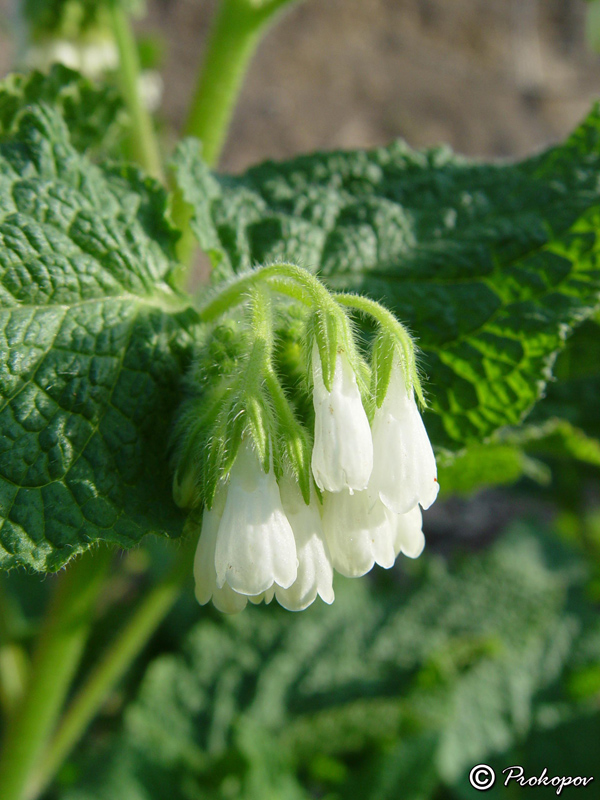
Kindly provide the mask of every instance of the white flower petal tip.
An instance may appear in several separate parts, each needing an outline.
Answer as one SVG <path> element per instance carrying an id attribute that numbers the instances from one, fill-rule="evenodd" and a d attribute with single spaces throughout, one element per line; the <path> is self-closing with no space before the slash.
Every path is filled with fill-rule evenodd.
<path id="1" fill-rule="evenodd" d="M 282 507 L 278 486 L 273 471 L 264 472 L 258 458 L 248 443 L 243 443 L 233 466 L 222 517 L 219 526 L 215 551 L 216 582 L 219 589 L 226 583 L 239 594 L 255 596 L 267 591 L 274 583 L 288 589 L 297 578 L 297 560 L 294 534 Z"/>
<path id="2" fill-rule="evenodd" d="M 292 528 L 296 544 L 298 563 L 297 578 L 289 588 L 275 586 L 275 595 L 279 604 L 288 610 L 295 611 L 303 610 L 313 603 L 318 595 L 329 605 L 334 601 L 333 580 L 333 569 L 327 545 L 323 533 L 320 513 L 317 498 L 313 494 L 309 506 L 304 502 L 298 485 L 289 479 L 284 479 L 280 485 L 280 492 L 284 510 Z"/>
<path id="3" fill-rule="evenodd" d="M 372 430 L 374 457 L 374 465 L 369 486 L 370 496 L 378 496 L 387 508 L 398 514 L 406 514 L 418 504 L 426 509 L 436 500 L 439 489 L 435 457 L 412 391 L 408 391 L 400 364 L 395 362 L 388 390 L 381 407 L 376 410 L 373 421 Z"/>
<path id="4" fill-rule="evenodd" d="M 275 587 L 273 586 L 267 590 L 258 595 L 254 596 L 247 596 L 248 601 L 254 605 L 258 605 L 264 602 L 265 605 L 269 605 L 273 599 L 275 595 Z"/>
<path id="5" fill-rule="evenodd" d="M 224 613 L 231 614 L 237 613 L 243 610 L 247 603 L 246 597 L 238 594 L 228 585 L 218 588 L 216 582 L 215 557 L 215 550 L 222 508 L 222 502 L 216 503 L 212 510 L 205 509 L 203 514 L 202 529 L 195 556 L 194 563 L 195 594 L 200 605 L 206 605 L 211 599 L 216 608 Z"/>
<path id="6" fill-rule="evenodd" d="M 370 427 L 362 402 L 355 375 L 344 353 L 337 354 L 334 378 L 331 391 L 327 390 L 323 380 L 322 367 L 316 343 L 313 347 L 312 362 L 314 387 L 313 392 L 313 401 L 315 412 L 315 433 L 311 464 L 316 484 L 323 490 L 337 492 L 347 488 L 358 491 L 366 489 L 373 467 L 373 446 Z"/>
<path id="7" fill-rule="evenodd" d="M 421 554 L 425 546 L 425 538 L 422 529 L 422 515 L 421 510 L 418 505 L 405 514 L 396 515 L 395 526 L 395 530 L 394 547 L 396 555 L 403 554 L 409 558 L 414 559 L 418 558 Z"/>
<path id="8" fill-rule="evenodd" d="M 373 501 L 365 490 L 351 495 L 349 491 L 335 493 L 327 493 L 324 498 L 323 526 L 334 569 L 347 577 L 359 577 L 369 572 L 376 563 L 385 568 L 393 567 L 396 556 L 395 548 L 396 524 L 395 516 L 378 500 Z"/>

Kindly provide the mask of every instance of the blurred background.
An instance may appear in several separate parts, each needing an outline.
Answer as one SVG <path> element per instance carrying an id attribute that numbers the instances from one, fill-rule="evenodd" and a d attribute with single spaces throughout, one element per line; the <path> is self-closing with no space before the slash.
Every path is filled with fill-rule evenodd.
<path id="1" fill-rule="evenodd" d="M 600 85 L 600 59 L 585 46 L 585 0 L 410 0 L 309 0 L 290 10 L 268 34 L 250 69 L 222 163 L 223 169 L 236 172 L 267 157 L 280 158 L 316 149 L 364 147 L 383 144 L 400 135 L 416 148 L 446 142 L 463 154 L 490 157 L 522 156 L 563 137 L 584 116 Z M 215 5 L 214 0 L 148 0 L 148 15 L 136 25 L 155 55 L 166 91 L 163 96 L 161 110 L 168 128 L 175 129 L 182 124 Z M 12 22 L 16 0 L 0 0 L 3 22 L 0 44 L 0 72 L 7 73 L 17 57 L 18 35 Z"/>

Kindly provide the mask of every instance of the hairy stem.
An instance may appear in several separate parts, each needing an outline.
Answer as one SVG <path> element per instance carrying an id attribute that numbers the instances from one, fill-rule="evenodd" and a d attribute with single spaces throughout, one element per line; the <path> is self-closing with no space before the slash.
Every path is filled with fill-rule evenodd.
<path id="1" fill-rule="evenodd" d="M 130 137 L 132 156 L 148 173 L 159 180 L 163 180 L 163 171 L 159 148 L 152 119 L 140 96 L 140 66 L 135 39 L 126 12 L 117 0 L 110 2 L 110 11 L 113 29 L 119 53 L 119 72 L 121 88 L 131 119 L 131 133 Z"/>
<path id="2" fill-rule="evenodd" d="M 10 605 L 10 599 L 1 581 L 0 583 L 0 703 L 5 719 L 10 716 L 23 695 L 28 673 L 29 664 L 26 652 L 20 645 L 13 640 L 13 628 L 11 620 L 13 610 Z"/>
<path id="3" fill-rule="evenodd" d="M 416 368 L 414 346 L 412 338 L 405 328 L 388 309 L 376 302 L 366 297 L 349 293 L 337 293 L 333 296 L 339 304 L 353 309 L 373 318 L 388 335 L 400 345 L 408 374 L 413 384 L 420 401 L 424 404 L 422 391 Z"/>
<path id="4" fill-rule="evenodd" d="M 280 263 L 252 271 L 237 278 L 227 285 L 198 309 L 200 317 L 203 322 L 209 322 L 214 321 L 231 309 L 247 301 L 250 290 L 255 286 L 264 282 L 274 290 L 305 304 L 311 306 L 317 301 L 333 304 L 330 294 L 320 281 L 304 269 L 291 264 Z"/>
<path id="5" fill-rule="evenodd" d="M 164 578 L 149 591 L 74 697 L 41 760 L 27 791 L 28 800 L 38 797 L 49 784 L 57 771 L 86 730 L 112 689 L 124 675 L 134 660 L 140 653 L 175 602 L 183 584 L 191 576 L 196 542 L 193 537 L 183 543 L 174 563 Z"/>
<path id="6" fill-rule="evenodd" d="M 93 620 L 96 602 L 112 553 L 107 547 L 93 552 L 88 552 L 67 568 L 60 576 L 42 628 L 25 693 L 7 724 L 0 763 L 0 797 L 4 800 L 24 800 L 28 779 L 37 762 L 50 735 L 78 666 Z"/>

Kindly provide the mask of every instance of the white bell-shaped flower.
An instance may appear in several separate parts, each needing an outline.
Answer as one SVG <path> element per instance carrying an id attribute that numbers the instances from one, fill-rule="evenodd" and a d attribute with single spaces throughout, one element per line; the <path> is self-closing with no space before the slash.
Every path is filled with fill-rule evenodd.
<path id="1" fill-rule="evenodd" d="M 395 530 L 394 543 L 394 550 L 397 557 L 401 553 L 412 559 L 417 558 L 423 551 L 425 544 L 425 538 L 422 529 L 422 513 L 418 504 L 406 514 L 398 514 L 388 511 L 389 514 L 393 514 L 394 532 Z"/>
<path id="2" fill-rule="evenodd" d="M 297 577 L 297 561 L 295 541 L 291 526 L 283 510 L 278 487 L 273 470 L 266 474 L 256 454 L 247 440 L 241 446 L 232 469 L 223 513 L 219 526 L 215 551 L 215 563 L 218 589 L 226 583 L 235 591 L 241 594 L 255 596 L 267 591 L 274 583 L 284 588 L 290 587 Z"/>
<path id="3" fill-rule="evenodd" d="M 246 596 L 238 594 L 226 583 L 220 588 L 217 587 L 215 561 L 215 551 L 219 527 L 225 500 L 225 491 L 221 489 L 217 494 L 212 509 L 205 509 L 203 513 L 201 534 L 195 554 L 194 565 L 195 595 L 200 605 L 205 605 L 212 599 L 216 608 L 222 612 L 231 614 L 239 612 L 244 609 L 247 603 Z"/>
<path id="4" fill-rule="evenodd" d="M 331 604 L 334 599 L 333 582 L 333 569 L 322 529 L 321 517 L 317 500 L 313 493 L 309 506 L 305 503 L 298 484 L 287 478 L 280 483 L 280 492 L 284 510 L 294 532 L 298 562 L 297 578 L 287 590 L 276 585 L 275 595 L 279 603 L 288 610 L 297 611 L 307 608 L 319 595 L 325 603 Z"/>
<path id="5" fill-rule="evenodd" d="M 407 389 L 403 371 L 397 361 L 393 368 L 387 393 L 380 408 L 375 411 L 372 428 L 374 463 L 368 490 L 372 496 L 377 497 L 391 510 L 399 514 L 405 514 L 419 504 L 426 509 L 435 501 L 439 490 L 435 457 L 412 391 Z"/>
<path id="6" fill-rule="evenodd" d="M 370 571 L 375 563 L 385 568 L 393 566 L 395 559 L 396 519 L 379 500 L 371 498 L 366 490 L 352 494 L 346 490 L 338 493 L 328 493 L 324 494 L 323 528 L 334 568 L 347 577 L 358 577 Z"/>
<path id="7" fill-rule="evenodd" d="M 323 381 L 322 367 L 316 343 L 313 348 L 312 363 L 314 387 L 313 392 L 313 401 L 315 412 L 315 430 L 311 465 L 316 484 L 323 490 L 335 493 L 347 488 L 353 491 L 362 491 L 367 487 L 373 466 L 373 446 L 368 418 L 364 409 L 354 372 L 345 354 L 340 352 L 336 358 L 336 365 L 331 391 L 327 390 Z"/>

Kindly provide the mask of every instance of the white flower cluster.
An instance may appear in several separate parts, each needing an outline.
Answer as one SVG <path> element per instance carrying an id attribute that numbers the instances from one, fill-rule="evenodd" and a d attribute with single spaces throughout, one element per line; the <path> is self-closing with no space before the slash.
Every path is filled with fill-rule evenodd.
<path id="1" fill-rule="evenodd" d="M 119 54 L 115 43 L 112 39 L 104 38 L 87 42 L 78 42 L 60 38 L 53 38 L 31 46 L 26 52 L 24 58 L 25 64 L 28 68 L 47 71 L 53 63 L 60 63 L 91 78 L 101 77 L 104 73 L 116 70 L 119 63 Z"/>
<path id="2" fill-rule="evenodd" d="M 319 596 L 327 603 L 333 602 L 333 571 L 352 577 L 363 575 L 376 563 L 385 568 L 391 567 L 400 553 L 415 559 L 424 547 L 421 510 L 433 504 L 438 492 L 435 458 L 412 391 L 407 386 L 399 360 L 394 363 L 388 391 L 370 426 L 362 401 L 354 372 L 344 352 L 337 355 L 331 392 L 324 385 L 321 361 L 315 344 L 312 361 L 315 422 L 312 470 L 314 481 L 322 492 L 322 503 L 313 489 L 309 505 L 305 503 L 298 484 L 289 477 L 277 482 L 273 468 L 266 474 L 247 437 L 242 443 L 227 484 L 220 485 L 212 508 L 203 511 L 202 532 L 195 559 L 196 597 L 202 605 L 212 600 L 218 609 L 229 614 L 242 610 L 247 603 L 275 599 L 288 610 L 303 610 Z"/>

